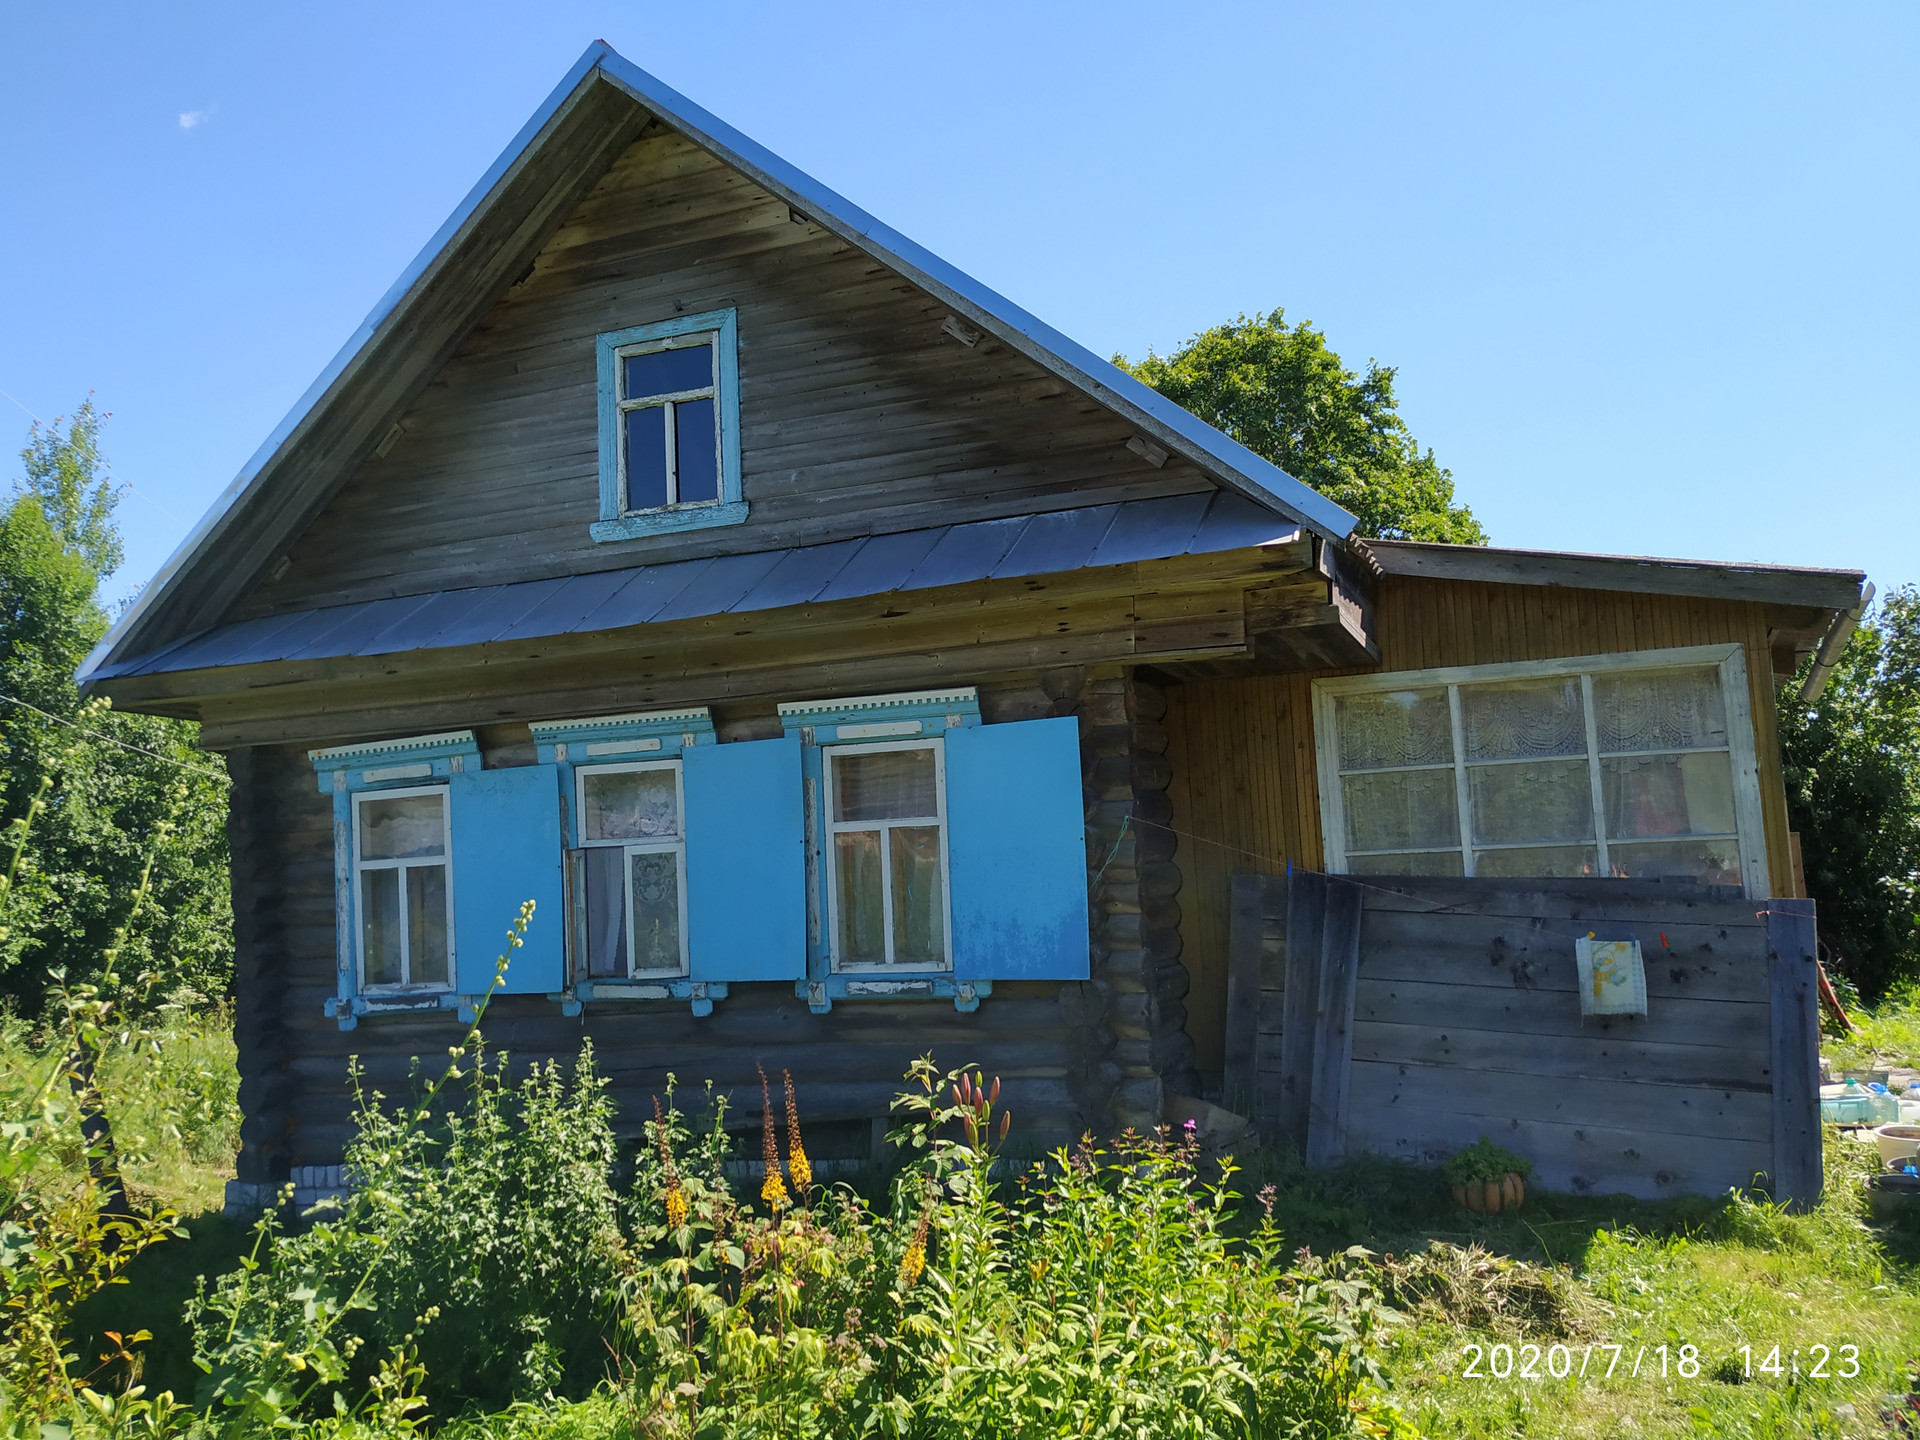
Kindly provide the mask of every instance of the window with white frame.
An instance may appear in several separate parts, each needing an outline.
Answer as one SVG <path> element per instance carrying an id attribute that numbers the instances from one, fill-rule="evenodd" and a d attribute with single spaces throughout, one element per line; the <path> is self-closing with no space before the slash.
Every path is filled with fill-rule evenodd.
<path id="1" fill-rule="evenodd" d="M 681 761 L 675 760 L 585 767 L 576 771 L 578 834 L 585 861 L 587 975 L 592 978 L 616 979 L 686 975 L 687 971 L 687 895 Z"/>
<path id="2" fill-rule="evenodd" d="M 1328 868 L 1340 872 L 1508 877 L 1667 877 L 1744 886 L 1764 894 L 1766 869 L 1744 661 L 1740 648 L 1722 646 L 1442 671 L 1393 673 L 1317 683 L 1313 689 Z"/>
<path id="3" fill-rule="evenodd" d="M 450 847 L 446 788 L 429 788 L 364 792 L 354 797 L 354 879 L 359 911 L 359 959 L 361 988 L 370 990 L 446 988 L 450 982 L 449 964 L 451 919 L 448 862 Z"/>
<path id="4" fill-rule="evenodd" d="M 891 967 L 921 971 L 948 969 L 950 961 L 943 740 L 827 747 L 823 756 L 827 809 L 828 904 L 833 969 L 841 971 Z"/>

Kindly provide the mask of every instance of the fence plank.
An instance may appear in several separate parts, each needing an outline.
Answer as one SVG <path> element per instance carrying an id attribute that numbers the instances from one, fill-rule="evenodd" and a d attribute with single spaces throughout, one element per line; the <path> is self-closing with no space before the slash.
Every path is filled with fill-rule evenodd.
<path id="1" fill-rule="evenodd" d="M 1328 878 L 1319 873 L 1296 871 L 1290 876 L 1287 891 L 1288 936 L 1277 1108 L 1271 1119 L 1271 1130 L 1290 1139 L 1304 1152 L 1307 1144 L 1323 930 L 1326 918 Z"/>
<path id="2" fill-rule="evenodd" d="M 1488 1129 L 1520 1119 L 1636 1130 L 1648 1137 L 1741 1135 L 1756 1139 L 1766 1136 L 1772 1100 L 1768 1093 L 1693 1085 L 1669 1085 L 1570 1079 L 1545 1066 L 1531 1073 L 1482 1071 L 1457 1067 L 1357 1061 L 1352 1065 L 1351 1106 L 1396 1112 L 1437 1111 L 1479 1117 Z"/>
<path id="3" fill-rule="evenodd" d="M 1815 901 L 1778 898 L 1768 901 L 1771 1009 L 1773 1190 L 1776 1199 L 1802 1209 L 1817 1203 L 1822 1189 L 1821 1134 L 1818 1111 L 1818 1023 Z"/>
<path id="4" fill-rule="evenodd" d="M 1536 1073 L 1542 1070 L 1568 1078 L 1615 1082 L 1698 1085 L 1769 1093 L 1769 1071 L 1754 1066 L 1752 1048 L 1652 1041 L 1629 1031 L 1564 1035 L 1516 1035 L 1513 1031 L 1453 1025 L 1429 1017 L 1429 1023 L 1384 1022 L 1355 1018 L 1353 1060 L 1455 1066 L 1482 1071 Z M 1758 1012 L 1767 1007 L 1743 1007 Z"/>
<path id="5" fill-rule="evenodd" d="M 1531 928 L 1526 921 L 1476 915 L 1375 912 L 1369 895 L 1366 976 L 1379 979 L 1444 980 L 1573 993 L 1578 989 L 1574 933 L 1568 927 Z M 1594 918 L 1581 924 L 1580 933 L 1594 932 L 1599 939 L 1638 939 L 1641 943 L 1649 1003 L 1670 997 L 1763 1001 L 1768 991 L 1762 932 L 1756 927 L 1703 926 L 1648 918 L 1625 921 Z"/>
<path id="6" fill-rule="evenodd" d="M 1504 1122 L 1441 1111 L 1379 1111 L 1355 1105 L 1349 1136 L 1353 1148 L 1432 1166 L 1485 1135 L 1531 1160 L 1535 1168 L 1531 1184 L 1547 1190 L 1578 1194 L 1628 1194 L 1643 1198 L 1662 1198 L 1684 1194 L 1717 1195 L 1732 1187 L 1747 1187 L 1769 1164 L 1770 1150 L 1764 1139 L 1651 1136 L 1637 1129 L 1526 1120 Z"/>
<path id="7" fill-rule="evenodd" d="M 1355 987 L 1359 968 L 1363 893 L 1360 888 L 1336 878 L 1328 881 L 1320 958 L 1308 1124 L 1305 1160 L 1310 1167 L 1337 1165 L 1345 1155 Z"/>
<path id="8" fill-rule="evenodd" d="M 1382 980 L 1371 976 L 1371 954 L 1364 959 L 1357 994 L 1356 1017 L 1373 1022 L 1454 1026 L 1505 1032 L 1518 1036 L 1581 1037 L 1595 1035 L 1629 1035 L 1655 1042 L 1744 1047 L 1754 1073 L 1769 1072 L 1770 1003 L 1760 994 L 1746 1001 L 1675 998 L 1650 999 L 1647 1017 L 1581 1017 L 1574 991 L 1518 989 L 1502 985 L 1456 985 L 1438 981 Z"/>

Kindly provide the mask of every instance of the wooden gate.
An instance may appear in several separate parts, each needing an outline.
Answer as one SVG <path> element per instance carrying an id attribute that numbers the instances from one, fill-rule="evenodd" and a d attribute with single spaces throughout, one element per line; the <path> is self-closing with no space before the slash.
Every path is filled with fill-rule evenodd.
<path id="1" fill-rule="evenodd" d="M 1227 1105 L 1253 1117 L 1263 1136 L 1289 1138 L 1315 1167 L 1364 1151 L 1433 1164 L 1484 1134 L 1534 1161 L 1537 1182 L 1554 1190 L 1656 1197 L 1765 1184 L 1777 1197 L 1805 1205 L 1818 1198 L 1821 1181 L 1813 902 L 1806 900 L 1747 901 L 1728 889 L 1646 881 L 1343 877 L 1296 871 L 1290 877 L 1233 877 L 1225 1088 Z M 1638 939 L 1646 965 L 1647 1015 L 1582 1019 L 1576 984 L 1575 939 Z"/>

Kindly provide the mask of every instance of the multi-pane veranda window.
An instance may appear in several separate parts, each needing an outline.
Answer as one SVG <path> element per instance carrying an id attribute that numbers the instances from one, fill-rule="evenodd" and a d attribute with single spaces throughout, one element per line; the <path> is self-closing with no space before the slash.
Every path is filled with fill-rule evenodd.
<path id="1" fill-rule="evenodd" d="M 687 971 L 685 847 L 680 763 L 676 761 L 585 768 L 578 772 L 577 812 L 584 865 L 588 977 L 606 979 L 683 975 Z"/>
<path id="2" fill-rule="evenodd" d="M 448 792 L 434 789 L 362 793 L 355 797 L 355 874 L 359 921 L 361 988 L 445 987 L 449 981 Z"/>
<path id="3" fill-rule="evenodd" d="M 719 437 L 715 334 L 681 335 L 622 348 L 618 353 L 621 494 L 626 514 L 672 506 L 717 502 L 720 497 Z"/>
<path id="4" fill-rule="evenodd" d="M 1331 866 L 1355 873 L 1477 875 L 1499 877 L 1670 877 L 1739 885 L 1761 859 L 1756 797 L 1741 794 L 1752 769 L 1751 737 L 1740 696 L 1729 682 L 1737 662 L 1646 667 L 1617 662 L 1531 675 L 1493 674 L 1479 681 L 1470 670 L 1441 683 L 1420 683 L 1421 675 L 1328 683 L 1319 700 L 1323 773 Z"/>
<path id="5" fill-rule="evenodd" d="M 924 970 L 948 968 L 950 951 L 946 875 L 943 742 L 929 741 L 826 749 L 828 887 L 833 963 L 836 970 L 886 966 Z"/>

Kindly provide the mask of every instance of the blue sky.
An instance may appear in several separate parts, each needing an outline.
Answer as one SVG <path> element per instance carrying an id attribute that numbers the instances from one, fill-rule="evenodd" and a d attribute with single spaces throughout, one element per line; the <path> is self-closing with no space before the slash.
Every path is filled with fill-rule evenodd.
<path id="1" fill-rule="evenodd" d="M 1278 305 L 1319 325 L 1348 362 L 1397 365 L 1403 414 L 1501 544 L 1866 568 L 1881 588 L 1920 579 L 1915 256 L 1920 254 L 1920 9 L 1910 5 L 1321 5 L 561 3 L 75 6 L 15 2 L 0 18 L 0 437 L 8 479 L 31 413 L 50 420 L 95 393 L 116 478 L 127 486 L 125 589 L 150 576 L 583 49 L 596 36 L 930 248 L 1101 353 L 1163 351 L 1221 318 Z"/>

